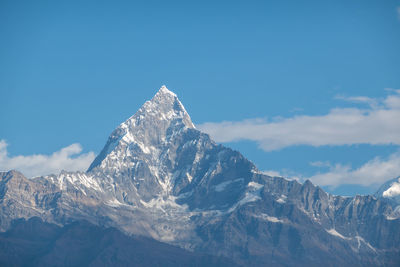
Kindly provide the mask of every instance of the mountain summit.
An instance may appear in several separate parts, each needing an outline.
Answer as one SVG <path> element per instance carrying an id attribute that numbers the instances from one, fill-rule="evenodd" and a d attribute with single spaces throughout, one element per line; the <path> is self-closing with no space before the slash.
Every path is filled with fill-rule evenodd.
<path id="1" fill-rule="evenodd" d="M 117 160 L 124 160 L 127 156 L 127 150 L 137 149 L 135 151 L 148 154 L 157 147 L 168 141 L 170 137 L 171 133 L 181 130 L 183 128 L 195 128 L 190 117 L 176 95 L 164 86 L 162 86 L 152 99 L 148 101 L 131 117 L 116 128 L 110 136 L 104 148 L 89 167 L 88 172 L 98 166 L 104 161 L 103 166 L 112 164 L 113 159 L 118 155 Z M 126 155 L 120 154 L 123 149 Z"/>
<path id="2" fill-rule="evenodd" d="M 397 266 L 400 261 L 400 222 L 399 205 L 387 198 L 368 196 L 345 197 L 330 195 L 307 180 L 304 184 L 279 177 L 271 177 L 259 172 L 255 166 L 238 152 L 216 143 L 206 134 L 196 129 L 182 104 L 176 96 L 164 86 L 131 117 L 120 125 L 112 132 L 103 149 L 86 172 L 67 172 L 27 180 L 21 173 L 11 171 L 0 173 L 0 229 L 4 231 L 10 228 L 14 219 L 38 217 L 47 222 L 65 225 L 78 220 L 85 220 L 97 225 L 114 227 L 131 235 L 142 235 L 196 252 L 228 257 L 243 266 L 260 266 L 271 265 L 278 266 L 319 265 L 326 264 L 348 266 Z"/>

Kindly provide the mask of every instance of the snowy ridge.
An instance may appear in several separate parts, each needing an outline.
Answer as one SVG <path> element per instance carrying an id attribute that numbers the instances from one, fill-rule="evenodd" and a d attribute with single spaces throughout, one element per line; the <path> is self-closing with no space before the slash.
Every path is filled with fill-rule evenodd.
<path id="1" fill-rule="evenodd" d="M 80 190 L 84 193 L 86 192 L 82 189 L 82 187 L 90 190 L 101 191 L 102 191 L 102 189 L 99 184 L 95 177 L 92 175 L 80 172 L 70 172 L 62 171 L 58 176 L 52 175 L 46 176 L 43 178 L 50 180 L 60 188 L 60 190 L 63 190 L 67 188 L 69 184 Z"/>

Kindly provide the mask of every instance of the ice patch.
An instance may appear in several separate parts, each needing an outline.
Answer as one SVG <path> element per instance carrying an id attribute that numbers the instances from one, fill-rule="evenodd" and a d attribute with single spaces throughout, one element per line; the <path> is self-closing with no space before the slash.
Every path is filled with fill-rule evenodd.
<path id="1" fill-rule="evenodd" d="M 193 179 L 193 177 L 188 173 L 186 173 L 187 178 L 190 183 Z"/>
<path id="2" fill-rule="evenodd" d="M 249 182 L 248 185 L 248 187 L 251 187 L 257 190 L 261 189 L 261 188 L 264 186 L 260 184 L 255 182 Z"/>
<path id="3" fill-rule="evenodd" d="M 325 230 L 330 234 L 334 236 L 338 237 L 345 240 L 350 240 L 351 238 L 346 237 L 341 234 L 338 232 L 333 228 L 332 228 L 328 230 Z"/>
<path id="4" fill-rule="evenodd" d="M 124 204 L 119 201 L 115 198 L 110 200 L 109 199 L 106 203 L 105 201 L 105 204 L 112 207 L 119 207 L 127 204 Z"/>
<path id="5" fill-rule="evenodd" d="M 227 186 L 231 184 L 232 183 L 234 183 L 239 182 L 244 180 L 243 178 L 239 178 L 237 179 L 223 182 L 215 186 L 214 189 L 217 192 L 221 192 L 225 190 Z"/>
<path id="6" fill-rule="evenodd" d="M 162 211 L 162 212 L 167 213 L 167 211 L 174 211 L 179 210 L 186 211 L 188 207 L 184 204 L 185 205 L 180 205 L 176 203 L 176 201 L 177 197 L 171 196 L 166 197 L 168 198 L 164 198 L 160 196 L 161 197 L 154 198 L 147 202 L 140 200 L 140 202 L 144 207 Z"/>
<path id="7" fill-rule="evenodd" d="M 152 153 L 151 152 L 151 150 L 146 146 L 140 143 L 137 143 L 139 147 L 140 147 L 143 152 L 143 153 L 148 154 Z"/>
<path id="8" fill-rule="evenodd" d="M 260 192 L 263 187 L 264 186 L 255 182 L 250 182 L 248 185 L 247 190 L 244 197 L 232 206 L 231 207 L 228 211 L 228 213 L 232 212 L 238 207 L 243 205 L 247 203 L 254 202 L 261 199 L 260 194 Z"/>
<path id="9" fill-rule="evenodd" d="M 283 195 L 281 195 L 280 198 L 279 198 L 275 201 L 281 204 L 286 203 L 287 196 Z"/>
<path id="10" fill-rule="evenodd" d="M 255 218 L 257 218 L 268 221 L 274 223 L 284 223 L 284 221 L 275 217 L 267 215 L 267 214 L 262 213 L 258 215 L 254 215 Z"/>
<path id="11" fill-rule="evenodd" d="M 239 205 L 243 205 L 250 202 L 254 202 L 261 199 L 261 196 L 260 198 L 259 194 L 252 192 L 246 192 L 245 195 L 245 197 L 238 202 Z"/>

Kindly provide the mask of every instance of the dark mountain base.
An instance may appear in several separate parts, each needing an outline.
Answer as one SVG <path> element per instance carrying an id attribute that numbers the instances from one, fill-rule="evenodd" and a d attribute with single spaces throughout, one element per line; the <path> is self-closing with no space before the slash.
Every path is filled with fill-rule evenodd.
<path id="1" fill-rule="evenodd" d="M 0 234 L 0 266 L 237 266 L 228 259 L 198 253 L 194 253 L 144 237 L 130 237 L 113 228 L 102 228 L 83 221 L 76 222 L 62 227 L 44 222 L 37 218 L 26 220 L 22 219 L 14 221 L 12 227 L 6 232 Z"/>

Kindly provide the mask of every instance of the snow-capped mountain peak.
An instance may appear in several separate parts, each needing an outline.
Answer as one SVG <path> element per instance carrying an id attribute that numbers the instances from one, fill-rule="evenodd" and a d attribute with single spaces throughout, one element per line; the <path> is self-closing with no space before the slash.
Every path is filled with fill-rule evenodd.
<path id="1" fill-rule="evenodd" d="M 92 163 L 88 170 L 89 171 L 100 165 L 111 167 L 111 161 L 118 164 L 131 155 L 130 150 L 133 154 L 142 153 L 152 155 L 157 157 L 159 153 L 155 150 L 170 140 L 171 136 L 184 129 L 195 128 L 189 115 L 175 93 L 168 90 L 166 86 L 162 86 L 152 99 L 145 102 L 139 110 L 132 116 L 124 122 L 119 125 L 111 134 L 105 146 L 101 152 Z M 108 163 L 103 161 L 108 159 Z"/>

